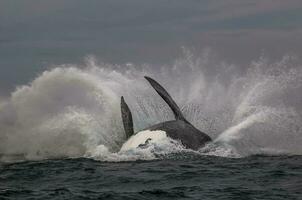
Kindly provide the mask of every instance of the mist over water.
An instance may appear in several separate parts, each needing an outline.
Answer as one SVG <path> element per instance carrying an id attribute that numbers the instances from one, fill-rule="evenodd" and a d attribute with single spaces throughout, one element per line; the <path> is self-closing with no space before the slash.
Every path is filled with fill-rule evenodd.
<path id="1" fill-rule="evenodd" d="M 134 149 L 130 151 L 119 151 L 125 140 L 120 111 L 120 97 L 124 96 L 133 114 L 135 131 L 145 128 L 155 123 L 173 119 L 173 115 L 169 108 L 144 79 L 145 74 L 152 77 L 164 86 L 181 108 L 186 118 L 199 129 L 210 136 L 215 141 L 194 154 L 209 155 L 232 157 L 242 157 L 257 154 L 287 154 L 302 155 L 302 68 L 299 59 L 289 56 L 285 56 L 277 61 L 271 61 L 263 56 L 242 70 L 242 66 L 229 65 L 212 57 L 210 52 L 206 51 L 201 55 L 194 55 L 185 50 L 183 57 L 176 60 L 172 66 L 152 66 L 148 65 L 138 66 L 130 63 L 123 65 L 118 65 L 103 63 L 92 57 L 87 57 L 85 66 L 71 65 L 58 66 L 42 73 L 27 85 L 18 87 L 6 100 L 0 101 L 0 150 L 1 160 L 9 160 L 13 158 L 34 160 L 36 159 L 90 157 L 100 160 L 111 161 L 119 161 L 143 159 L 155 159 L 160 155 L 192 151 L 184 149 L 178 142 L 173 143 L 169 140 L 163 140 L 146 149 Z"/>

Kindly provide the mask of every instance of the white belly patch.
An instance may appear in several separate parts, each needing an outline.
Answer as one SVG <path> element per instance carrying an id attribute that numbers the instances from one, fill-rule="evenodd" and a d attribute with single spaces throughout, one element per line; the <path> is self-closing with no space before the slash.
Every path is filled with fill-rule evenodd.
<path id="1" fill-rule="evenodd" d="M 136 148 L 149 143 L 159 143 L 166 138 L 167 138 L 166 132 L 161 130 L 149 131 L 151 130 L 146 130 L 144 131 L 138 132 L 138 133 L 130 137 L 123 145 L 121 149 L 121 151 L 125 151 Z"/>

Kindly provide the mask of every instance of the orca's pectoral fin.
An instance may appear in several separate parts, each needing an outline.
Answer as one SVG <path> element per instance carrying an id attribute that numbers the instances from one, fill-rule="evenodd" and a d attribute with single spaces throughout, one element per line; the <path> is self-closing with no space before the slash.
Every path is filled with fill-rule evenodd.
<path id="1" fill-rule="evenodd" d="M 163 99 L 168 105 L 170 107 L 174 114 L 176 119 L 178 120 L 182 120 L 183 121 L 188 122 L 184 117 L 181 111 L 178 106 L 166 90 L 157 82 L 153 79 L 147 76 L 145 76 L 145 78 L 151 85 L 156 91 Z"/>
<path id="2" fill-rule="evenodd" d="M 121 100 L 121 114 L 124 128 L 126 136 L 127 139 L 133 135 L 134 134 L 133 123 L 132 115 L 130 110 L 123 97 L 122 95 Z"/>

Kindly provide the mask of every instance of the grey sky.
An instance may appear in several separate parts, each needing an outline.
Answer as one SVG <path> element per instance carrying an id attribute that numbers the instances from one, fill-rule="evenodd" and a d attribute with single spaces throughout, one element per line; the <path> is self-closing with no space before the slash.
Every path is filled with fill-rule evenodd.
<path id="1" fill-rule="evenodd" d="M 278 57 L 288 53 L 301 55 L 302 49 L 302 0 L 170 0 L 69 0 L 0 0 L 0 94 L 6 94 L 13 89 L 16 85 L 26 83 L 51 64 L 76 63 L 81 61 L 87 54 L 93 54 L 104 61 L 114 63 L 123 63 L 128 62 L 141 63 L 166 64 L 172 62 L 181 52 L 182 46 L 199 50 L 209 46 L 223 60 L 233 63 L 244 63 L 256 58 L 263 52 L 272 57 Z"/>

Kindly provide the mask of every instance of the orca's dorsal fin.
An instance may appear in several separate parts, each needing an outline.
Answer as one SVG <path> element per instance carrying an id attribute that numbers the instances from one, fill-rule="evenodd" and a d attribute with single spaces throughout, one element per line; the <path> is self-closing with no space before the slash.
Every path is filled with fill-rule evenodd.
<path id="1" fill-rule="evenodd" d="M 121 114 L 124 128 L 126 136 L 127 139 L 131 137 L 134 133 L 133 125 L 133 121 L 131 112 L 122 95 L 121 100 Z"/>
<path id="2" fill-rule="evenodd" d="M 145 78 L 151 85 L 156 91 L 163 99 L 166 102 L 173 112 L 176 119 L 177 120 L 181 120 L 185 122 L 189 123 L 184 117 L 181 111 L 178 106 L 166 90 L 157 82 L 153 79 L 147 76 L 145 76 Z"/>

